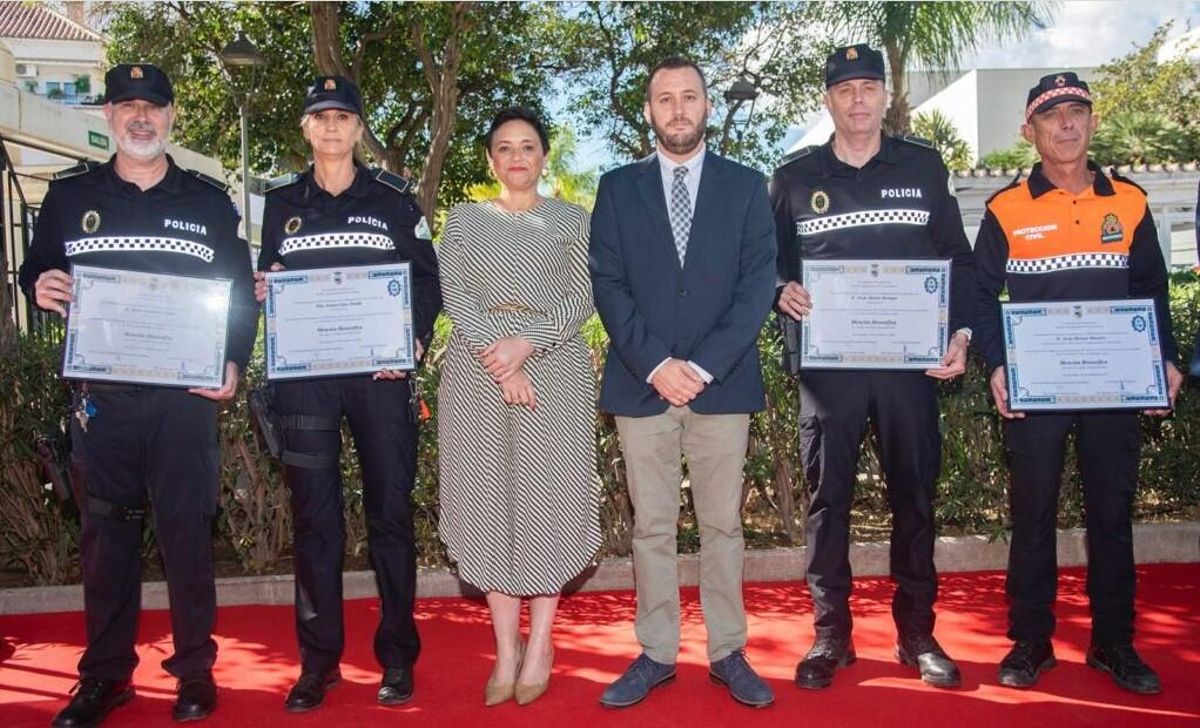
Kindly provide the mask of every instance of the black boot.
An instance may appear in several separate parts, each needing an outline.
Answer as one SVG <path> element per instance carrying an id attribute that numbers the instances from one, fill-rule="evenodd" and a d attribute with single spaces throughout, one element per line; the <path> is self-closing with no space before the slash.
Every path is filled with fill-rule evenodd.
<path id="1" fill-rule="evenodd" d="M 326 691 L 340 682 L 341 678 L 340 670 L 336 666 L 327 670 L 319 672 L 313 671 L 303 671 L 300 677 L 287 695 L 285 702 L 285 709 L 290 712 L 306 712 L 317 708 L 323 701 Z"/>
<path id="2" fill-rule="evenodd" d="M 943 650 L 932 635 L 923 634 L 910 636 L 901 636 L 896 647 L 896 658 L 902 664 L 918 668 L 922 681 L 935 687 L 948 688 L 958 687 L 961 683 L 960 671 L 954 662 Z"/>
<path id="3" fill-rule="evenodd" d="M 414 690 L 413 671 L 409 668 L 386 668 L 381 683 L 377 696 L 378 704 L 392 706 L 405 704 L 413 698 Z"/>
<path id="4" fill-rule="evenodd" d="M 1041 672 L 1055 666 L 1056 662 L 1052 646 L 1049 640 L 1018 640 L 999 666 L 998 679 L 999 683 L 1006 686 L 1018 688 L 1028 688 L 1036 684 Z"/>
<path id="5" fill-rule="evenodd" d="M 113 709 L 129 701 L 134 695 L 134 691 L 129 680 L 109 680 L 100 678 L 88 677 L 80 680 L 72 690 L 74 694 L 67 706 L 56 715 L 52 722 L 53 728 L 88 728 L 99 725 Z"/>
<path id="6" fill-rule="evenodd" d="M 1130 643 L 1118 643 L 1114 644 L 1093 644 L 1088 651 L 1086 661 L 1089 666 L 1109 673 L 1118 686 L 1133 693 L 1149 695 L 1161 693 L 1161 682 L 1156 672 L 1143 661 Z"/>
<path id="7" fill-rule="evenodd" d="M 172 708 L 172 718 L 178 722 L 187 722 L 205 719 L 214 711 L 217 704 L 217 687 L 210 672 L 206 671 L 180 680 L 177 691 L 177 699 Z"/>
<path id="8" fill-rule="evenodd" d="M 799 687 L 809 689 L 819 689 L 827 687 L 832 683 L 836 671 L 853 663 L 857 659 L 849 637 L 819 637 L 802 661 L 797 665 L 794 682 Z"/>

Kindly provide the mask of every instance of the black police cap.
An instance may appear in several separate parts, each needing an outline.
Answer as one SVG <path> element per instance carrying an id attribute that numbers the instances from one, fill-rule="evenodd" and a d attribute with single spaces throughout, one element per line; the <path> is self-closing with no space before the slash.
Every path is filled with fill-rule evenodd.
<path id="1" fill-rule="evenodd" d="M 361 117 L 363 113 L 361 96 L 358 87 L 352 82 L 343 76 L 319 76 L 309 88 L 305 98 L 303 114 L 309 114 L 328 109 L 339 109 L 353 112 Z"/>
<path id="2" fill-rule="evenodd" d="M 1043 111 L 1061 103 L 1074 101 L 1092 105 L 1090 90 L 1087 83 L 1079 79 L 1075 72 L 1062 72 L 1043 76 L 1039 81 L 1028 93 L 1025 113 L 1026 121 L 1036 113 Z"/>
<path id="3" fill-rule="evenodd" d="M 858 44 L 837 48 L 827 59 L 825 69 L 825 85 L 827 89 L 844 81 L 856 79 L 866 79 L 885 80 L 885 69 L 883 55 L 866 44 Z"/>
<path id="4" fill-rule="evenodd" d="M 128 100 L 144 100 L 159 106 L 164 106 L 173 103 L 174 97 L 172 84 L 166 74 L 153 64 L 138 63 L 136 64 L 120 64 L 107 71 L 105 75 L 105 86 L 104 103 L 115 103 Z"/>

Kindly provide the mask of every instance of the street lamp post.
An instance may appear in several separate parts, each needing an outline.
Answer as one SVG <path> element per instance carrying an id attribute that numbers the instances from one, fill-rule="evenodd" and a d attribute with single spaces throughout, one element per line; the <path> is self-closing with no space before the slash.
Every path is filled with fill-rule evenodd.
<path id="1" fill-rule="evenodd" d="M 240 149 L 243 205 L 242 214 L 244 230 L 247 241 L 252 243 L 252 225 L 251 218 L 248 161 L 248 108 L 250 99 L 256 91 L 261 78 L 259 70 L 266 66 L 266 60 L 254 45 L 248 40 L 243 32 L 239 31 L 236 38 L 223 48 L 218 56 L 229 82 L 230 90 L 239 111 L 240 121 Z"/>
<path id="2" fill-rule="evenodd" d="M 755 101 L 759 93 L 758 88 L 743 75 L 733 82 L 723 95 L 729 109 L 728 110 L 723 126 L 721 146 L 722 155 L 726 155 L 728 150 L 730 131 L 736 122 L 740 127 L 737 137 L 740 141 L 744 127 L 748 125 L 753 114 Z M 739 121 L 735 122 L 735 115 L 747 101 L 750 102 L 750 108 L 745 118 Z"/>

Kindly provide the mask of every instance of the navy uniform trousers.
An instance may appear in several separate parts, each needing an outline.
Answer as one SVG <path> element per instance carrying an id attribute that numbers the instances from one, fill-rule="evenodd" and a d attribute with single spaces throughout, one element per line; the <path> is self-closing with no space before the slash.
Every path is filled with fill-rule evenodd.
<path id="1" fill-rule="evenodd" d="M 805 370 L 800 373 L 801 404 L 800 423 L 801 454 L 811 496 L 806 529 L 808 562 L 807 577 L 814 604 L 814 628 L 819 637 L 849 637 L 853 623 L 848 604 L 852 577 L 849 559 L 850 514 L 861 446 L 870 423 L 877 439 L 892 517 L 890 564 L 896 587 L 891 610 L 900 635 L 932 634 L 934 623 L 933 605 L 937 595 L 937 577 L 933 562 L 935 532 L 933 512 L 936 479 L 940 471 L 941 446 L 935 381 L 921 372 L 888 372 Z"/>
<path id="2" fill-rule="evenodd" d="M 89 384 L 89 398 L 97 411 L 85 428 L 72 416 L 71 478 L 82 521 L 80 540 L 88 644 L 78 665 L 81 678 L 129 679 L 138 661 L 134 648 L 141 597 L 142 517 L 125 515 L 125 510 L 140 511 L 149 502 L 168 587 L 174 654 L 162 663 L 165 670 L 181 678 L 210 671 L 216 656 L 216 645 L 211 637 L 216 607 L 211 538 L 217 507 L 219 455 L 216 403 L 180 389 L 97 384 Z"/>
<path id="3" fill-rule="evenodd" d="M 1006 425 L 1010 473 L 1010 506 L 1013 525 L 1006 588 L 1009 601 L 1009 639 L 1038 641 L 1050 638 L 1056 626 L 1053 611 L 1057 587 L 1056 527 L 1060 488 L 1068 434 L 1075 428 L 1077 454 L 1082 483 L 1087 539 L 1087 590 L 1092 610 L 1094 643 L 1129 643 L 1133 637 L 1135 573 L 1132 539 L 1131 512 L 1137 482 L 1141 432 L 1137 413 L 1031 413 Z"/>
<path id="4" fill-rule="evenodd" d="M 364 510 L 367 523 L 369 553 L 381 600 L 381 620 L 373 640 L 376 657 L 384 668 L 411 668 L 419 656 L 420 642 L 413 614 L 416 582 L 415 545 L 410 499 L 417 462 L 417 426 L 412 420 L 408 381 L 373 381 L 370 375 L 274 384 L 275 407 L 284 420 L 284 437 L 286 449 L 308 455 L 326 456 L 329 464 L 318 468 L 285 465 L 285 478 L 290 491 L 293 514 L 296 587 L 296 623 L 303 671 L 324 671 L 338 664 L 344 645 L 342 570 L 345 540 L 342 478 L 338 461 L 342 438 L 338 429 L 296 429 L 287 425 L 289 414 L 348 420 L 362 472 Z"/>

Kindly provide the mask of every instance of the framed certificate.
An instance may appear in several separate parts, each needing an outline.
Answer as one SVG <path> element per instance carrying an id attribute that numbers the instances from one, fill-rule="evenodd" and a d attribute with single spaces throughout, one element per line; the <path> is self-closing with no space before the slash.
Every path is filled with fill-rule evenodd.
<path id="1" fill-rule="evenodd" d="M 1123 299 L 1119 300 L 1010 303 L 1001 305 L 1005 346 L 1009 407 L 1015 411 L 1110 409 L 1167 409 L 1170 405 L 1154 304 L 1152 299 Z"/>
<path id="2" fill-rule="evenodd" d="M 812 312 L 802 320 L 800 368 L 812 369 L 869 369 L 922 370 L 940 366 L 948 340 L 948 321 L 950 264 L 949 260 L 803 260 L 802 284 L 812 297 Z"/>
<path id="3" fill-rule="evenodd" d="M 412 308 L 411 267 L 407 261 L 394 264 L 267 272 L 268 293 L 265 305 L 267 378 L 273 381 L 378 372 L 382 369 L 411 370 L 416 365 Z"/>
<path id="4" fill-rule="evenodd" d="M 221 388 L 224 377 L 231 281 L 99 268 L 76 264 L 71 270 L 73 299 L 68 308 L 62 373 L 65 378 L 178 387 Z"/>

